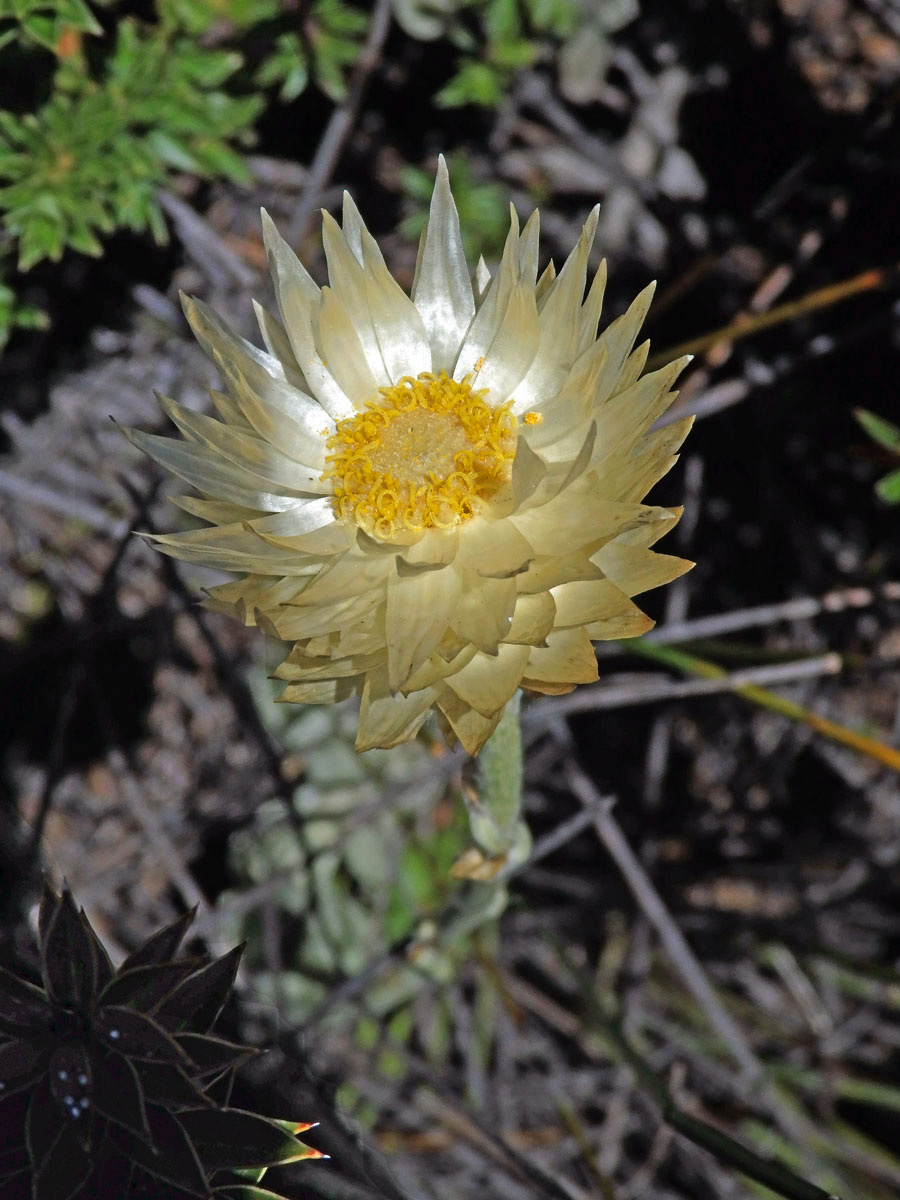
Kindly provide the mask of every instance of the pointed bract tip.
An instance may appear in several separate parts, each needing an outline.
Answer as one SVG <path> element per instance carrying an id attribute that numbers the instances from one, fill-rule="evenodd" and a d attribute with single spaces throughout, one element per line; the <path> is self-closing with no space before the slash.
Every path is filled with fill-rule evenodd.
<path id="1" fill-rule="evenodd" d="M 595 237 L 599 221 L 600 205 L 596 204 L 590 211 L 582 229 L 581 238 L 588 243 L 588 249 L 592 245 Z"/>
<path id="2" fill-rule="evenodd" d="M 435 180 L 432 199 L 432 207 L 435 203 L 438 196 L 445 197 L 449 196 L 452 200 L 452 191 L 450 185 L 449 172 L 446 161 L 442 153 L 438 158 L 438 165 Z"/>
<path id="3" fill-rule="evenodd" d="M 179 298 L 182 310 L 185 317 L 189 324 L 193 323 L 194 317 L 199 305 L 198 299 L 183 290 L 179 290 Z"/>
<path id="4" fill-rule="evenodd" d="M 260 211 L 260 219 L 263 231 L 264 242 L 267 237 L 277 234 L 277 228 L 273 219 L 265 208 L 261 206 Z"/>

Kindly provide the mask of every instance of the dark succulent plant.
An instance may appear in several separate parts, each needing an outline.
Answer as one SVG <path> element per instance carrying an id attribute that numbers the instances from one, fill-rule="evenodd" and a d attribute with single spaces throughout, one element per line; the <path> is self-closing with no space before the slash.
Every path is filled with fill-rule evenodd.
<path id="1" fill-rule="evenodd" d="M 83 911 L 78 911 L 67 888 L 59 894 L 45 883 L 39 921 L 42 988 L 0 968 L 0 1200 L 276 1200 L 280 1198 L 258 1185 L 268 1166 L 321 1156 L 294 1136 L 311 1126 L 271 1119 L 226 1106 L 235 1067 L 255 1051 L 209 1034 L 233 986 L 242 946 L 216 959 L 175 956 L 194 915 L 191 911 L 151 937 L 115 970 Z"/>

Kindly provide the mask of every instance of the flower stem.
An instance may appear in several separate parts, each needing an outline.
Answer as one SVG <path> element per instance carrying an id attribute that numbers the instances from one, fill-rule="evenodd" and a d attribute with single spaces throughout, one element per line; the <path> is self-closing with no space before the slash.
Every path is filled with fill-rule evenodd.
<path id="1" fill-rule="evenodd" d="M 477 760 L 475 791 L 466 797 L 472 835 L 482 851 L 493 858 L 502 858 L 504 868 L 511 869 L 526 859 L 531 847 L 531 839 L 527 827 L 521 818 L 523 774 L 523 752 L 520 719 L 520 692 L 517 691 L 507 703 L 499 724 L 482 749 Z"/>
<path id="2" fill-rule="evenodd" d="M 521 693 L 517 690 L 507 703 L 500 721 L 493 734 L 485 744 L 477 760 L 477 782 L 480 799 L 489 812 L 499 831 L 509 830 L 520 816 L 523 775 L 523 757 L 520 718 Z"/>

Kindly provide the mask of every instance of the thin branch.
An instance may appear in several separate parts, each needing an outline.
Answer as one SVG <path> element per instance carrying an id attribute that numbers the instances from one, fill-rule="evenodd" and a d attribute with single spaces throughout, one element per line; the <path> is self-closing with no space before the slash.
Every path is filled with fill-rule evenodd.
<path id="1" fill-rule="evenodd" d="M 99 583 L 86 606 L 87 610 L 78 625 L 74 639 L 75 657 L 67 676 L 53 728 L 42 792 L 25 860 L 32 867 L 38 859 L 43 832 L 52 804 L 53 794 L 64 770 L 63 751 L 70 724 L 81 696 L 86 674 L 85 665 L 91 639 L 81 637 L 81 631 L 91 628 L 91 610 L 102 604 L 115 588 L 119 569 L 131 540 L 130 521 L 121 521 L 118 533 L 118 541 Z M 131 493 L 137 521 L 143 520 L 156 495 L 158 482 L 154 482 L 145 494 Z"/>
<path id="2" fill-rule="evenodd" d="M 816 1186 L 805 1181 L 773 1160 L 762 1158 L 733 1139 L 723 1131 L 685 1112 L 676 1104 L 664 1082 L 635 1049 L 617 1021 L 609 1018 L 588 996 L 589 1019 L 583 1020 L 518 975 L 506 973 L 503 982 L 515 1002 L 555 1030 L 576 1042 L 581 1052 L 593 1062 L 606 1055 L 606 1047 L 611 1045 L 625 1063 L 629 1065 L 667 1124 L 695 1144 L 754 1179 L 761 1182 L 789 1200 L 838 1200 Z"/>
<path id="3" fill-rule="evenodd" d="M 612 813 L 613 801 L 601 795 L 586 774 L 575 763 L 570 763 L 567 770 L 568 783 L 581 804 L 591 813 L 597 835 L 618 867 L 641 909 L 659 936 L 664 951 L 686 986 L 708 1017 L 710 1023 L 728 1047 L 743 1075 L 747 1088 L 757 1086 L 764 1077 L 764 1068 L 748 1044 L 740 1028 L 724 1007 L 697 958 L 664 903 Z"/>
<path id="4" fill-rule="evenodd" d="M 793 1118 L 779 1102 L 762 1064 L 747 1042 L 742 1031 L 719 999 L 699 961 L 672 917 L 612 813 L 613 800 L 601 796 L 589 778 L 575 763 L 570 763 L 567 774 L 572 791 L 584 806 L 592 812 L 597 835 L 617 865 L 645 916 L 658 935 L 664 952 L 740 1067 L 743 1088 L 755 1091 L 765 1099 L 778 1123 L 794 1137 L 803 1136 L 806 1123 Z M 632 1065 L 641 1065 L 640 1077 L 659 1099 L 664 1116 L 678 1131 L 754 1178 L 793 1200 L 831 1200 L 827 1193 L 801 1179 L 775 1162 L 766 1162 L 723 1133 L 679 1111 L 660 1082 L 637 1055 Z M 620 1045 L 632 1055 L 630 1047 L 620 1032 Z"/>
<path id="5" fill-rule="evenodd" d="M 871 268 L 846 280 L 826 286 L 764 312 L 743 314 L 728 325 L 667 348 L 651 356 L 647 365 L 650 370 L 663 365 L 686 353 L 699 354 L 707 352 L 723 343 L 728 345 L 759 332 L 851 298 L 858 294 L 882 290 L 895 286 L 900 278 L 900 267 L 893 265 L 883 268 Z"/>
<path id="6" fill-rule="evenodd" d="M 842 668 L 842 659 L 835 652 L 813 658 L 764 666 L 722 674 L 721 678 L 679 681 L 643 676 L 637 677 L 634 683 L 614 685 L 601 682 L 563 697 L 539 700 L 530 705 L 523 716 L 525 726 L 543 722 L 550 718 L 584 712 L 607 710 L 643 704 L 731 692 L 747 686 L 791 683 L 806 679 L 837 675 Z"/>
<path id="7" fill-rule="evenodd" d="M 172 221 L 179 237 L 194 260 L 214 284 L 223 285 L 232 282 L 242 289 L 250 288 L 258 274 L 237 255 L 214 228 L 187 203 L 170 191 L 162 190 L 158 194 L 160 203 Z"/>
<path id="8" fill-rule="evenodd" d="M 667 622 L 643 636 L 645 642 L 666 644 L 718 637 L 725 634 L 757 627 L 769 626 L 782 621 L 808 620 L 823 614 L 829 614 L 867 607 L 882 599 L 895 602 L 900 601 L 900 581 L 889 581 L 874 589 L 855 587 L 834 590 L 819 597 L 800 597 L 781 602 L 745 608 L 679 622 Z M 610 644 L 609 652 L 614 653 L 618 651 L 616 644 Z M 601 654 L 606 651 L 606 647 L 600 647 Z"/>
<path id="9" fill-rule="evenodd" d="M 54 793 L 65 769 L 63 754 L 67 733 L 81 695 L 85 674 L 83 657 L 79 652 L 67 672 L 59 705 L 57 709 L 49 742 L 49 748 L 43 781 L 36 816 L 30 832 L 29 840 L 24 856 L 24 861 L 32 869 L 38 860 L 44 830 L 52 805 Z"/>
<path id="10" fill-rule="evenodd" d="M 172 881 L 187 908 L 196 906 L 200 915 L 208 917 L 210 906 L 185 862 L 179 849 L 166 831 L 162 822 L 145 800 L 140 788 L 131 773 L 131 768 L 124 753 L 118 750 L 109 752 L 108 762 L 117 782 L 118 792 L 125 809 L 136 823 L 165 866 Z"/>
<path id="11" fill-rule="evenodd" d="M 32 504 L 84 523 L 102 534 L 116 538 L 121 537 L 130 527 L 126 518 L 117 518 L 101 507 L 78 497 L 58 492 L 48 486 L 22 478 L 7 470 L 0 470 L 0 492 L 28 504 Z"/>
<path id="12" fill-rule="evenodd" d="M 483 1120 L 476 1121 L 466 1113 L 427 1087 L 422 1087 L 416 1095 L 417 1106 L 426 1113 L 440 1120 L 447 1129 L 470 1144 L 486 1158 L 503 1168 L 521 1183 L 532 1186 L 540 1194 L 553 1197 L 557 1200 L 587 1200 L 590 1194 L 557 1174 L 551 1174 L 534 1161 L 511 1146 L 507 1140 L 494 1134 L 486 1128 Z"/>
<path id="13" fill-rule="evenodd" d="M 775 392 L 783 399 L 783 395 L 777 388 L 802 367 L 848 349 L 879 331 L 890 327 L 894 319 L 889 305 L 883 311 L 850 325 L 844 325 L 837 331 L 811 337 L 800 354 L 785 354 L 775 363 L 754 360 L 745 363 L 746 378 L 734 378 L 708 388 L 704 384 L 712 370 L 708 367 L 694 368 L 676 401 L 654 424 L 653 429 L 662 428 L 688 415 L 693 415 L 699 420 L 716 414 L 762 391 Z"/>
<path id="14" fill-rule="evenodd" d="M 376 0 L 367 37 L 356 63 L 348 85 L 346 98 L 332 113 L 309 168 L 306 184 L 288 227 L 287 240 L 295 247 L 302 242 L 321 196 L 333 173 L 354 127 L 370 77 L 380 61 L 391 23 L 391 0 Z"/>
<path id="15" fill-rule="evenodd" d="M 564 821 L 535 842 L 528 860 L 516 873 L 529 869 L 538 862 L 549 856 L 581 834 L 592 822 L 592 815 L 588 810 L 583 810 Z"/>
<path id="16" fill-rule="evenodd" d="M 720 1129 L 686 1112 L 677 1105 L 664 1083 L 633 1048 L 616 1021 L 603 1021 L 597 1016 L 597 1022 L 612 1039 L 643 1085 L 654 1099 L 663 1118 L 670 1127 L 713 1155 L 718 1161 L 729 1164 L 749 1178 L 764 1185 L 787 1200 L 838 1200 L 840 1199 L 803 1179 L 774 1159 L 761 1157 Z"/>

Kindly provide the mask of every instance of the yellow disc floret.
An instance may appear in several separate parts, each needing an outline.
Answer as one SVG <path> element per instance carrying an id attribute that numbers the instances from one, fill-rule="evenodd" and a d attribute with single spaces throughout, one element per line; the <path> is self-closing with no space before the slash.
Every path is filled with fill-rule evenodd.
<path id="1" fill-rule="evenodd" d="M 485 401 L 487 390 L 472 390 L 471 376 L 458 383 L 443 372 L 438 376 L 428 373 L 402 379 L 393 386 L 381 388 L 379 397 L 368 402 L 363 412 L 339 422 L 327 444 L 329 465 L 324 477 L 333 481 L 335 510 L 342 519 L 354 522 L 371 535 L 387 540 L 402 533 L 436 528 L 449 530 L 470 519 L 509 479 L 516 444 L 515 419 L 510 410 L 510 402 L 493 410 Z"/>

